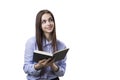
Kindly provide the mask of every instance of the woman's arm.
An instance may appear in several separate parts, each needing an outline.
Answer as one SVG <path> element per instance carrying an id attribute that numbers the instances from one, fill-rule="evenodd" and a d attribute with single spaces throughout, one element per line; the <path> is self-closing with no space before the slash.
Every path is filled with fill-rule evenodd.
<path id="1" fill-rule="evenodd" d="M 66 69 L 66 63 L 67 55 L 63 60 L 55 62 L 55 65 L 52 65 L 54 66 L 50 68 L 53 69 L 54 72 L 58 77 L 63 76 L 64 76 Z M 66 45 L 62 42 L 58 40 L 57 39 L 57 44 L 58 50 L 61 50 L 66 48 Z M 56 68 L 55 70 L 55 66 L 58 66 Z"/>
<path id="2" fill-rule="evenodd" d="M 35 46 L 35 42 L 34 38 L 32 38 L 28 40 L 26 44 L 25 49 L 24 61 L 24 65 L 23 69 L 26 74 L 35 75 L 39 75 L 39 74 L 41 70 L 36 70 L 34 66 L 35 64 L 33 61 L 33 53 Z"/>
<path id="3" fill-rule="evenodd" d="M 51 68 L 56 75 L 60 77 L 60 76 L 64 76 L 66 68 L 66 58 L 62 60 L 52 64 L 51 67 Z"/>

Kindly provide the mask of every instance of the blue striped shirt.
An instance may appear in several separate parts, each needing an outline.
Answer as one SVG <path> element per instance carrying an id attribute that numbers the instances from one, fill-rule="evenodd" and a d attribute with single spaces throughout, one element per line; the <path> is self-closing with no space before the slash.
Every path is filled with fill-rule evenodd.
<path id="1" fill-rule="evenodd" d="M 33 38 L 28 39 L 25 46 L 24 62 L 24 64 L 23 71 L 24 69 L 24 71 L 27 75 L 27 80 L 49 80 L 54 78 L 63 76 L 65 72 L 66 66 L 66 58 L 60 61 L 55 62 L 55 63 L 59 68 L 60 69 L 56 72 L 53 72 L 51 68 L 50 67 L 49 65 L 46 69 L 46 73 L 44 75 L 40 76 L 40 74 L 41 70 L 35 70 L 34 65 L 36 64 L 33 60 L 33 51 L 37 49 L 38 49 L 36 44 L 36 40 L 35 37 L 31 37 Z M 48 41 L 44 39 L 43 42 L 43 50 L 48 52 L 52 54 L 51 51 L 52 53 L 52 49 L 51 42 L 48 42 Z M 57 41 L 57 46 L 58 50 L 60 50 L 66 48 L 65 44 L 58 40 Z"/>

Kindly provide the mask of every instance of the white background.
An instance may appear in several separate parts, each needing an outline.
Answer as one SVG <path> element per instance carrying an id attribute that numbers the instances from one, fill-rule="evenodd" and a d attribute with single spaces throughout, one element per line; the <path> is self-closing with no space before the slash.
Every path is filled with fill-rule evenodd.
<path id="1" fill-rule="evenodd" d="M 56 20 L 57 35 L 58 39 L 62 40 L 70 49 L 69 53 L 68 54 L 67 65 L 67 69 L 64 77 L 61 78 L 61 80 L 116 80 L 120 80 L 120 4 L 119 0 L 1 0 L 0 3 L 0 76 L 0 80 L 26 80 L 26 76 L 24 72 L 23 73 L 24 55 L 25 43 L 27 39 L 35 35 L 35 20 L 37 12 L 41 10 L 42 9 L 48 9 L 53 12 L 54 15 Z"/>

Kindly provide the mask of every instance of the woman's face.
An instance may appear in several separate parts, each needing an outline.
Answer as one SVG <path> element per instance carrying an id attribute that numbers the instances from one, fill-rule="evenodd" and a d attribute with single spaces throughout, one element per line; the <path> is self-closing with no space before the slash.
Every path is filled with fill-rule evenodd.
<path id="1" fill-rule="evenodd" d="M 44 13 L 41 19 L 42 23 L 41 21 L 42 25 L 42 29 L 44 33 L 49 33 L 49 34 L 53 31 L 54 27 L 54 22 L 52 17 L 49 13 L 45 13 L 45 15 Z"/>

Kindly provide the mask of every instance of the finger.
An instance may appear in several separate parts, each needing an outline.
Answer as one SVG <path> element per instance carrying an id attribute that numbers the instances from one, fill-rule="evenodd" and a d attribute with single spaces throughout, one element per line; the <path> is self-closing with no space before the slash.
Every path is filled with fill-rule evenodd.
<path id="1" fill-rule="evenodd" d="M 49 59 L 46 60 L 46 66 L 48 66 L 52 64 L 53 63 L 53 59 L 52 61 L 50 57 Z"/>
<path id="2" fill-rule="evenodd" d="M 52 59 L 50 58 L 49 58 L 45 61 L 48 62 Z"/>
<path id="3" fill-rule="evenodd" d="M 53 59 L 47 63 L 49 64 L 47 65 L 50 65 L 55 62 L 53 61 L 56 59 Z"/>
<path id="4" fill-rule="evenodd" d="M 42 63 L 46 61 L 46 59 L 43 59 L 38 62 L 41 63 Z"/>
<path id="5" fill-rule="evenodd" d="M 52 64 L 55 60 L 55 58 L 54 58 L 49 62 L 52 62 Z"/>
<path id="6" fill-rule="evenodd" d="M 48 61 L 49 63 L 50 58 L 45 60 L 42 62 L 44 65 L 47 65 Z"/>

